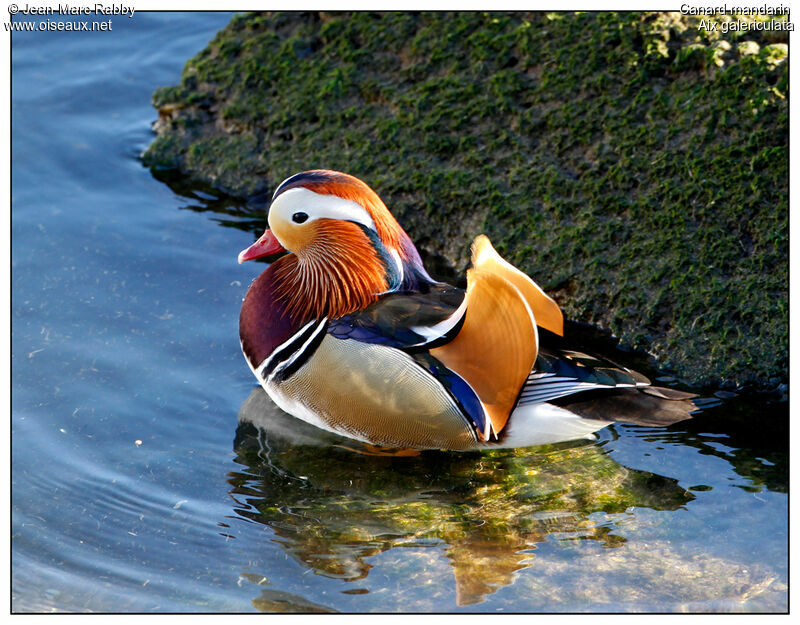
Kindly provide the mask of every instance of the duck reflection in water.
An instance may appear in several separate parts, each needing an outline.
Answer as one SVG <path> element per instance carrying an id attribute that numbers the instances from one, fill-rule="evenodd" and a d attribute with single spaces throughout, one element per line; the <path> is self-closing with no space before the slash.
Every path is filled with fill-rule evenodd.
<path id="1" fill-rule="evenodd" d="M 585 441 L 530 448 L 468 453 L 425 451 L 411 457 L 368 455 L 369 449 L 354 449 L 358 443 L 303 423 L 276 407 L 261 388 L 254 389 L 241 408 L 234 447 L 243 470 L 230 476 L 237 514 L 270 527 L 282 548 L 296 561 L 320 575 L 354 582 L 367 578 L 376 560 L 369 557 L 398 548 L 443 546 L 454 573 L 458 606 L 479 604 L 494 591 L 513 583 L 515 571 L 536 565 L 535 549 L 551 535 L 566 540 L 594 540 L 609 548 L 625 543 L 625 538 L 615 533 L 613 524 L 601 524 L 589 518 L 594 512 L 623 513 L 632 506 L 674 511 L 695 498 L 673 479 L 620 466 L 598 444 Z"/>

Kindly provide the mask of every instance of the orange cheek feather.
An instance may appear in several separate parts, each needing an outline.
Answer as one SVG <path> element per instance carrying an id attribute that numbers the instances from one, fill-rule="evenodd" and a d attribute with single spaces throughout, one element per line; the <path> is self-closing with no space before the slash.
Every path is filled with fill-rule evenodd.
<path id="1" fill-rule="evenodd" d="M 300 253 L 309 246 L 316 240 L 318 221 L 311 221 L 304 224 L 295 224 L 287 221 L 281 217 L 277 216 L 271 216 L 269 223 L 270 230 L 272 231 L 283 246 L 287 250 L 296 254 Z"/>
<path id="2" fill-rule="evenodd" d="M 358 225 L 337 220 L 320 219 L 299 227 L 275 220 L 270 225 L 285 247 L 293 252 L 281 266 L 278 275 L 280 285 L 277 294 L 286 301 L 288 310 L 302 318 L 320 318 L 325 315 L 335 318 L 364 308 L 375 301 L 388 288 L 385 276 L 385 267 L 369 240 Z"/>

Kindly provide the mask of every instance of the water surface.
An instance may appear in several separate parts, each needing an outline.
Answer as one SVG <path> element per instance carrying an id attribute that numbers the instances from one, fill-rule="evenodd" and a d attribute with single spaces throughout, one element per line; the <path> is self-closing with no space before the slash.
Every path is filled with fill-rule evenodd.
<path id="1" fill-rule="evenodd" d="M 265 266 L 256 262 L 237 266 L 236 253 L 251 243 L 264 218 L 249 207 L 143 169 L 137 157 L 152 139 L 150 98 L 155 87 L 178 82 L 183 62 L 201 49 L 231 17 L 223 13 L 136 13 L 133 19 L 115 19 L 112 33 L 17 33 L 12 40 L 12 610 L 17 611 L 349 611 L 782 611 L 788 608 L 787 516 L 788 470 L 787 403 L 760 396 L 732 398 L 698 418 L 663 430 L 631 426 L 605 428 L 596 442 L 479 454 L 428 452 L 409 458 L 374 457 L 354 452 L 348 442 L 300 423 L 277 410 L 258 388 L 238 349 L 238 310 L 247 285 Z"/>

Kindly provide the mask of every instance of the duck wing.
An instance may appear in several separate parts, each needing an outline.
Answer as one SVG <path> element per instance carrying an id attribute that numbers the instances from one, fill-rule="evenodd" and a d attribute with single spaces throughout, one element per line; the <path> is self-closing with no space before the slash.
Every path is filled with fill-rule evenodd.
<path id="1" fill-rule="evenodd" d="M 632 370 L 605 359 L 573 350 L 558 350 L 542 347 L 539 352 L 533 369 L 525 382 L 519 397 L 518 405 L 547 402 L 563 397 L 588 390 L 648 387 L 651 383 L 646 377 Z"/>
<path id="2" fill-rule="evenodd" d="M 541 348 L 534 370 L 527 379 L 520 395 L 518 406 L 547 402 L 566 409 L 576 415 L 586 419 L 662 427 L 689 418 L 714 403 L 700 398 L 695 394 L 670 388 L 651 386 L 649 380 L 640 373 L 606 359 L 576 351 Z"/>
<path id="3" fill-rule="evenodd" d="M 424 290 L 409 292 L 390 292 L 366 308 L 330 321 L 328 333 L 339 339 L 350 339 L 368 343 L 381 344 L 409 351 L 427 349 L 437 343 L 448 340 L 460 327 L 463 322 L 466 309 L 465 291 L 444 283 L 431 283 L 426 285 Z"/>
<path id="4" fill-rule="evenodd" d="M 497 253 L 485 235 L 479 235 L 475 240 L 472 247 L 473 254 L 472 259 L 473 266 L 480 267 L 482 271 L 491 273 L 501 277 L 513 285 L 524 299 L 535 319 L 535 324 L 559 336 L 563 336 L 563 315 L 557 303 L 545 293 L 543 289 L 527 275 L 509 263 Z"/>
<path id="5" fill-rule="evenodd" d="M 327 332 L 337 338 L 386 345 L 414 354 L 427 353 L 439 366 L 419 364 L 449 389 L 486 441 L 492 433 L 497 436 L 505 426 L 534 365 L 538 350 L 537 320 L 533 308 L 540 310 L 548 327 L 560 333 L 562 323 L 560 310 L 530 279 L 501 258 L 485 236 L 478 236 L 472 246 L 472 267 L 467 271 L 467 292 L 438 282 L 426 285 L 425 291 L 389 293 L 365 309 L 331 321 Z"/>
<path id="6" fill-rule="evenodd" d="M 719 401 L 709 401 L 694 394 L 663 387 L 645 387 L 641 388 L 619 388 L 608 391 L 583 393 L 558 399 L 554 403 L 585 419 L 659 427 L 663 427 L 690 418 L 701 411 L 719 404 Z"/>
<path id="7" fill-rule="evenodd" d="M 487 415 L 477 394 L 461 375 L 452 370 L 430 354 L 430 348 L 449 341 L 459 332 L 464 322 L 467 301 L 463 290 L 444 283 L 425 284 L 422 291 L 389 293 L 365 309 L 329 321 L 327 333 L 340 340 L 349 340 L 393 348 L 409 354 L 412 362 L 438 381 L 451 398 L 463 415 L 469 419 L 475 432 L 484 432 L 487 424 Z"/>
<path id="8" fill-rule="evenodd" d="M 482 436 L 488 441 L 491 433 L 497 436 L 504 427 L 516 405 L 520 392 L 533 367 L 538 352 L 538 335 L 534 315 L 526 297 L 503 268 L 504 263 L 485 236 L 478 236 L 472 246 L 472 266 L 467 273 L 466 314 L 462 326 L 451 340 L 430 350 L 431 355 L 460 376 L 475 390 L 489 418 Z"/>

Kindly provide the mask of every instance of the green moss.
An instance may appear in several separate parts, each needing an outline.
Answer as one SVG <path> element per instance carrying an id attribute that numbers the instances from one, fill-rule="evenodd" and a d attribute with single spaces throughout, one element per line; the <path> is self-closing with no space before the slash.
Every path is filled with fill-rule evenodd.
<path id="1" fill-rule="evenodd" d="M 158 169 L 173 169 L 179 167 L 181 160 L 180 155 L 187 147 L 186 143 L 178 136 L 174 134 L 164 134 L 157 137 L 148 149 L 147 158 L 150 167 Z"/>
<path id="2" fill-rule="evenodd" d="M 170 104 L 184 102 L 191 95 L 182 86 L 170 86 L 160 88 L 155 92 L 152 99 L 154 105 L 157 109 Z"/>
<path id="3" fill-rule="evenodd" d="M 466 268 L 471 238 L 486 231 L 501 252 L 554 294 L 569 317 L 610 329 L 626 343 L 658 356 L 658 363 L 692 382 L 769 383 L 785 379 L 788 362 L 787 272 L 788 228 L 788 78 L 787 47 L 777 31 L 703 31 L 699 19 L 674 13 L 438 13 L 282 13 L 238 15 L 184 70 L 181 85 L 158 90 L 153 101 L 160 111 L 159 136 L 144 157 L 148 166 L 171 166 L 239 196 L 265 191 L 296 171 L 322 166 L 354 173 L 375 188 L 421 247 L 442 254 L 458 271 Z"/>

